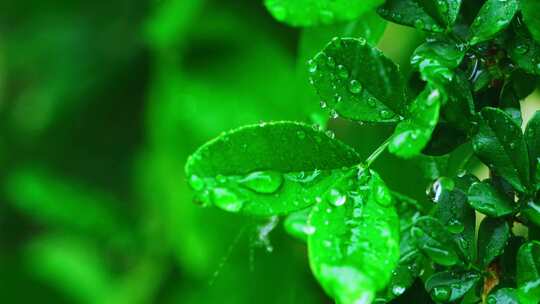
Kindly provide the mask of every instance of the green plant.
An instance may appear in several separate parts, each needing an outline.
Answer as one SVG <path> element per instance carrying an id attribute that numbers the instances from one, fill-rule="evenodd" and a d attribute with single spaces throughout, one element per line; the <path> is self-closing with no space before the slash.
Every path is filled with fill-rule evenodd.
<path id="1" fill-rule="evenodd" d="M 398 298 L 419 279 L 435 302 L 488 303 L 538 303 L 540 299 L 540 246 L 538 230 L 540 223 L 540 111 L 535 114 L 522 132 L 521 101 L 535 90 L 540 72 L 540 6 L 536 0 L 488 0 L 484 1 L 428 0 L 347 1 L 343 0 L 265 0 L 266 7 L 276 19 L 292 26 L 308 27 L 326 38 L 330 32 L 335 36 L 306 66 L 310 81 L 331 117 L 373 124 L 396 124 L 394 133 L 364 161 L 351 147 L 335 139 L 333 133 L 304 123 L 280 121 L 250 125 L 224 133 L 201 147 L 190 157 L 186 165 L 186 174 L 200 204 L 260 217 L 285 216 L 285 230 L 307 243 L 311 270 L 325 291 L 339 303 L 388 302 Z M 387 149 L 393 154 L 427 168 L 434 181 L 430 187 L 429 198 L 434 204 L 426 206 L 387 187 L 371 165 Z M 404 75 L 396 65 L 374 46 L 383 33 L 386 23 L 382 18 L 395 23 L 414 27 L 424 33 L 425 40 L 411 56 L 412 74 Z M 489 167 L 489 178 L 481 181 L 470 172 L 479 161 Z M 485 215 L 477 229 L 479 214 Z"/>

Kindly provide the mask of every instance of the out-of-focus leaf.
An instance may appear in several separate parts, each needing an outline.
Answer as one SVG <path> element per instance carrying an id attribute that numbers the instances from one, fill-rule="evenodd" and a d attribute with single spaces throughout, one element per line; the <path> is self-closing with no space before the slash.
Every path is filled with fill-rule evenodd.
<path id="1" fill-rule="evenodd" d="M 487 165 L 509 182 L 519 191 L 525 191 L 529 184 L 529 162 L 527 149 L 520 126 L 516 124 L 509 114 L 499 109 L 493 108 L 484 108 L 481 113 L 480 127 L 478 132 L 473 139 L 473 147 L 477 156 Z"/>
<path id="2" fill-rule="evenodd" d="M 391 139 L 389 146 L 389 151 L 401 157 L 406 158 L 417 156 L 428 143 L 434 130 L 439 118 L 439 112 L 441 103 L 440 96 L 440 91 L 436 89 L 432 91 L 427 87 L 413 102 L 409 108 L 410 116 L 406 119 L 398 124 Z"/>
<path id="3" fill-rule="evenodd" d="M 508 223 L 503 219 L 498 219 L 486 217 L 480 225 L 478 236 L 478 261 L 482 267 L 486 267 L 498 256 L 502 254 L 506 246 L 510 236 L 510 229 Z"/>
<path id="4" fill-rule="evenodd" d="M 540 181 L 536 179 L 538 159 L 540 158 L 540 111 L 536 111 L 534 115 L 527 124 L 525 131 L 525 141 L 527 145 L 530 164 L 531 176 L 538 184 Z"/>
<path id="5" fill-rule="evenodd" d="M 90 244 L 82 240 L 73 238 L 56 236 L 49 236 L 35 240 L 28 245 L 26 253 L 27 265 L 32 273 L 38 278 L 45 281 L 68 295 L 75 300 L 81 303 L 102 303 L 108 293 L 112 290 L 113 282 L 113 278 L 97 248 Z"/>
<path id="6" fill-rule="evenodd" d="M 510 22 L 511 22 L 519 7 L 519 2 L 515 0 L 499 1 L 501 0 L 487 0 L 482 7 L 470 28 L 471 33 L 470 44 L 476 44 L 487 40 L 491 38 L 500 31 L 507 27 Z"/>
<path id="7" fill-rule="evenodd" d="M 403 79 L 397 66 L 377 49 L 369 45 L 364 38 L 353 39 L 349 38 L 335 38 L 311 61 L 309 69 L 311 75 L 310 79 L 322 100 L 323 106 L 326 105 L 342 117 L 350 119 L 373 122 L 392 122 L 399 119 L 398 115 L 405 113 L 407 103 Z"/>
<path id="8" fill-rule="evenodd" d="M 384 0 L 370 0 L 353 2 L 345 0 L 265 0 L 265 5 L 275 19 L 292 26 L 309 26 L 325 24 L 332 24 L 344 21 L 349 21 L 357 18 L 366 12 L 381 4 Z"/>
<path id="9" fill-rule="evenodd" d="M 316 229 L 308 238 L 308 244 L 310 264 L 315 276 L 328 294 L 334 298 L 340 303 L 369 303 L 375 297 L 375 292 L 383 289 L 390 280 L 392 271 L 398 263 L 399 257 L 399 220 L 396 213 L 391 193 L 377 174 L 372 171 L 361 169 L 358 173 L 354 170 L 352 175 L 343 179 L 328 193 L 339 192 L 341 196 L 330 195 L 327 199 L 315 206 L 310 218 L 310 224 Z"/>
<path id="10" fill-rule="evenodd" d="M 45 171 L 26 169 L 15 172 L 10 176 L 5 186 L 10 202 L 19 210 L 30 216 L 38 222 L 62 229 L 73 230 L 103 237 L 112 237 L 126 232 L 122 226 L 126 221 L 121 220 L 115 209 L 119 207 L 119 203 L 108 194 L 94 191 L 86 187 L 55 176 Z"/>
<path id="11" fill-rule="evenodd" d="M 511 214 L 517 209 L 517 205 L 506 196 L 493 186 L 486 182 L 477 182 L 470 187 L 468 193 L 469 204 L 478 211 L 492 217 L 499 217 Z"/>
<path id="12" fill-rule="evenodd" d="M 451 124 L 441 122 L 437 124 L 429 141 L 425 148 L 421 152 L 427 155 L 440 156 L 448 154 L 467 141 L 467 136 L 461 131 L 455 128 Z"/>
<path id="13" fill-rule="evenodd" d="M 540 42 L 534 40 L 524 25 L 513 25 L 514 30 L 511 36 L 510 36 L 507 48 L 509 50 L 510 58 L 521 68 L 528 73 L 538 75 L 540 75 Z"/>
<path id="14" fill-rule="evenodd" d="M 400 24 L 414 27 L 421 30 L 436 32 L 443 32 L 444 28 L 426 12 L 422 8 L 417 0 L 387 0 L 384 5 L 378 8 L 378 13 L 384 18 L 390 21 Z"/>
<path id="15" fill-rule="evenodd" d="M 289 122 L 275 122 L 271 123 L 246 126 L 223 134 L 199 148 L 187 161 L 186 172 L 191 186 L 197 193 L 197 199 L 205 204 L 212 204 L 231 212 L 242 211 L 249 214 L 264 215 L 283 214 L 302 209 L 315 203 L 316 199 L 329 189 L 338 177 L 344 173 L 341 169 L 358 163 L 358 156 L 354 150 L 324 133 L 304 124 Z"/>

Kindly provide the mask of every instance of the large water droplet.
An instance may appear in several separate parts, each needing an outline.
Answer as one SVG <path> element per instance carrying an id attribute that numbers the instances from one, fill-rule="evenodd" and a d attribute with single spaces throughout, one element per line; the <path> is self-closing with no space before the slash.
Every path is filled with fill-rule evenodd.
<path id="1" fill-rule="evenodd" d="M 339 77 L 343 79 L 347 79 L 349 77 L 349 73 L 346 67 L 342 65 L 338 65 L 337 68 L 337 72 Z"/>
<path id="2" fill-rule="evenodd" d="M 356 80 L 351 80 L 349 84 L 349 91 L 354 94 L 358 94 L 362 91 L 362 87 L 361 83 Z"/>
<path id="3" fill-rule="evenodd" d="M 205 185 L 205 184 L 204 180 L 196 175 L 192 175 L 189 180 L 189 183 L 193 190 L 194 189 L 196 191 L 200 191 L 204 189 Z"/>
<path id="4" fill-rule="evenodd" d="M 214 188 L 211 195 L 213 204 L 222 209 L 231 212 L 239 212 L 242 208 L 245 202 L 242 200 L 234 193 L 225 188 Z"/>
<path id="5" fill-rule="evenodd" d="M 327 196 L 327 199 L 329 203 L 337 207 L 341 206 L 345 204 L 347 200 L 347 196 L 337 189 L 332 189 L 328 192 Z"/>
<path id="6" fill-rule="evenodd" d="M 280 173 L 272 171 L 257 171 L 259 172 L 254 172 L 248 175 L 239 181 L 242 185 L 256 192 L 261 193 L 270 194 L 275 192 L 279 189 L 283 182 L 283 177 Z"/>

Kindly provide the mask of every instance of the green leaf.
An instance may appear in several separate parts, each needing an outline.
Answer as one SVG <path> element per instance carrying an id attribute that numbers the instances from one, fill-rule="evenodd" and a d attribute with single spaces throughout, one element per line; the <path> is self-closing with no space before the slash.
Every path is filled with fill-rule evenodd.
<path id="1" fill-rule="evenodd" d="M 530 163 L 531 177 L 535 177 L 535 182 L 537 186 L 540 181 L 537 177 L 538 172 L 537 167 L 539 163 L 538 159 L 540 158 L 540 111 L 536 111 L 534 115 L 527 124 L 525 131 L 525 141 L 527 145 Z"/>
<path id="2" fill-rule="evenodd" d="M 519 292 L 520 303 L 538 303 L 540 299 L 540 242 L 536 241 L 532 241 L 523 245 L 519 250 L 517 257 L 517 285 Z"/>
<path id="3" fill-rule="evenodd" d="M 536 0 L 521 0 L 520 5 L 521 3 L 521 10 L 524 20 L 524 21 L 532 35 L 536 40 L 538 42 L 540 42 L 540 3 Z"/>
<path id="4" fill-rule="evenodd" d="M 526 146 L 520 126 L 515 123 L 509 114 L 499 109 L 489 107 L 482 109 L 479 129 L 478 133 L 473 137 L 473 147 L 477 156 L 487 165 L 510 183 L 515 189 L 524 192 L 529 183 L 529 163 Z"/>
<path id="5" fill-rule="evenodd" d="M 487 40 L 491 38 L 500 31 L 507 27 L 510 22 L 511 22 L 519 7 L 519 2 L 516 0 L 508 0 L 504 1 L 496 0 L 487 0 L 482 7 L 470 28 L 471 33 L 470 44 L 476 44 Z"/>
<path id="6" fill-rule="evenodd" d="M 512 288 L 503 288 L 497 290 L 489 295 L 487 299 L 487 303 L 492 304 L 519 304 L 518 295 L 516 290 Z"/>
<path id="7" fill-rule="evenodd" d="M 424 268 L 425 258 L 416 247 L 415 243 L 411 235 L 411 228 L 414 222 L 414 219 L 420 216 L 420 209 L 417 202 L 398 193 L 394 193 L 398 215 L 400 220 L 400 256 L 399 263 L 393 271 L 390 281 L 385 289 L 377 295 L 377 301 L 384 301 L 385 303 L 403 294 L 408 288 L 412 286 L 417 277 L 424 272 Z"/>
<path id="8" fill-rule="evenodd" d="M 309 234 L 313 232 L 314 228 L 309 224 L 309 216 L 313 209 L 314 208 L 311 207 L 298 211 L 290 213 L 286 218 L 283 224 L 286 232 L 295 237 L 301 240 L 306 241 Z"/>
<path id="9" fill-rule="evenodd" d="M 498 219 L 486 217 L 480 225 L 478 236 L 478 260 L 481 267 L 484 268 L 488 266 L 496 257 L 502 254 L 510 237 L 510 228 L 507 222 L 503 219 Z"/>
<path id="10" fill-rule="evenodd" d="M 531 199 L 528 199 L 523 205 L 522 211 L 521 212 L 525 218 L 526 218 L 535 225 L 540 226 L 540 204 Z"/>
<path id="11" fill-rule="evenodd" d="M 437 124 L 434 130 L 430 140 L 426 146 L 422 151 L 423 154 L 435 156 L 442 156 L 448 154 L 467 141 L 467 137 L 465 133 L 455 128 L 451 125 L 445 122 L 441 122 Z"/>
<path id="12" fill-rule="evenodd" d="M 479 212 L 492 217 L 502 217 L 513 213 L 518 206 L 503 193 L 498 190 L 487 182 L 477 182 L 471 186 L 468 192 L 468 197 L 470 205 Z"/>
<path id="13" fill-rule="evenodd" d="M 125 223 L 115 209 L 122 204 L 106 193 L 102 193 L 85 185 L 75 183 L 66 178 L 61 178 L 44 170 L 32 169 L 20 169 L 12 173 L 7 179 L 5 186 L 9 201 L 16 208 L 39 223 L 67 231 L 74 231 L 96 236 L 109 238 L 121 236 L 122 238 L 127 236 L 123 227 Z"/>
<path id="14" fill-rule="evenodd" d="M 355 303 L 370 303 L 376 292 L 384 288 L 390 280 L 392 271 L 398 263 L 399 257 L 399 222 L 390 192 L 378 175 L 374 172 L 361 169 L 359 172 L 353 171 L 332 189 L 324 200 L 315 206 L 310 218 L 310 224 L 315 228 L 315 232 L 308 237 L 308 245 L 310 264 L 315 276 L 329 295 L 336 299 L 338 303 L 350 304 Z"/>
<path id="15" fill-rule="evenodd" d="M 418 219 L 411 231 L 411 233 L 419 249 L 436 263 L 445 266 L 452 266 L 458 262 L 458 255 L 455 249 L 452 236 L 438 220 L 434 218 L 426 216 Z"/>
<path id="16" fill-rule="evenodd" d="M 442 1 L 438 0 L 417 0 L 421 5 L 426 12 L 438 22 L 446 26 L 447 28 L 451 28 L 455 22 L 459 13 L 460 8 L 462 0 L 446 0 Z"/>
<path id="17" fill-rule="evenodd" d="M 453 302 L 461 298 L 470 290 L 474 287 L 481 277 L 477 272 L 467 272 L 445 271 L 443 272 L 436 273 L 429 277 L 425 283 L 425 288 L 430 294 L 433 300 L 440 302 Z"/>
<path id="18" fill-rule="evenodd" d="M 364 13 L 374 8 L 383 3 L 382 0 L 349 1 L 345 0 L 265 0 L 265 5 L 274 18 L 279 21 L 292 26 L 309 26 L 331 24 L 356 19 Z"/>
<path id="19" fill-rule="evenodd" d="M 442 114 L 443 118 L 450 124 L 459 130 L 467 134 L 471 130 L 476 119 L 475 116 L 475 107 L 469 82 L 463 73 L 456 73 L 451 83 L 447 84 L 445 91 L 448 96 L 447 102 L 443 107 Z"/>
<path id="20" fill-rule="evenodd" d="M 426 42 L 418 47 L 414 52 L 411 58 L 411 65 L 419 70 L 423 80 L 424 80 L 432 84 L 435 84 L 443 88 L 447 86 L 445 85 L 452 81 L 454 74 L 453 70 L 460 65 L 465 53 L 465 47 L 459 47 L 456 43 L 451 41 L 434 40 Z"/>
<path id="21" fill-rule="evenodd" d="M 397 66 L 377 49 L 371 46 L 362 38 L 355 39 L 351 38 L 335 38 L 311 61 L 309 69 L 311 74 L 310 79 L 322 101 L 323 106 L 327 105 L 331 109 L 345 118 L 371 122 L 393 122 L 399 120 L 399 114 L 405 114 L 407 103 L 404 82 Z"/>
<path id="22" fill-rule="evenodd" d="M 506 49 L 509 50 L 510 58 L 523 70 L 531 74 L 540 75 L 540 42 L 534 40 L 524 25 L 515 25 L 513 35 L 511 35 Z"/>
<path id="23" fill-rule="evenodd" d="M 432 91 L 427 87 L 413 102 L 409 107 L 410 116 L 406 119 L 398 124 L 391 139 L 389 146 L 389 151 L 401 157 L 406 158 L 417 156 L 428 143 L 434 130 L 439 118 L 439 112 L 441 103 L 440 91 L 436 89 Z"/>
<path id="24" fill-rule="evenodd" d="M 465 175 L 461 177 L 457 177 L 453 180 L 443 177 L 435 181 L 432 187 L 433 199 L 437 206 L 436 214 L 437 218 L 447 230 L 451 232 L 454 242 L 460 250 L 465 261 L 473 261 L 475 254 L 475 236 L 476 220 L 475 211 L 467 204 L 467 190 L 471 184 L 478 180 L 474 175 Z"/>
<path id="25" fill-rule="evenodd" d="M 509 240 L 504 252 L 499 259 L 500 270 L 500 274 L 499 279 L 501 286 L 516 286 L 516 267 L 517 263 L 516 259 L 518 252 L 522 245 L 526 242 L 525 238 L 518 236 L 512 236 Z M 529 230 L 529 238 L 531 238 L 531 233 Z"/>
<path id="26" fill-rule="evenodd" d="M 378 13 L 384 18 L 395 23 L 414 27 L 420 30 L 436 32 L 443 32 L 444 28 L 426 12 L 424 10 L 416 0 L 387 0 L 384 5 L 378 8 Z"/>
<path id="27" fill-rule="evenodd" d="M 291 122 L 273 122 L 242 127 L 223 134 L 199 148 L 188 160 L 185 169 L 191 186 L 198 194 L 197 199 L 205 204 L 213 204 L 227 211 L 236 212 L 242 211 L 249 214 L 264 215 L 283 214 L 302 209 L 313 204 L 335 181 L 339 177 L 343 175 L 342 167 L 349 167 L 359 162 L 358 156 L 353 149 L 313 128 L 304 124 Z"/>

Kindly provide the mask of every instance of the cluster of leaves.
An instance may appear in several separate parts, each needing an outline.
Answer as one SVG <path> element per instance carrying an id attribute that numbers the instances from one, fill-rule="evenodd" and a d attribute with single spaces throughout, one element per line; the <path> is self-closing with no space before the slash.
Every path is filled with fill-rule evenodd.
<path id="1" fill-rule="evenodd" d="M 391 302 L 420 280 L 435 302 L 539 303 L 540 299 L 540 242 L 536 241 L 540 218 L 540 112 L 536 113 L 522 133 L 521 101 L 535 90 L 540 72 L 540 4 L 533 0 L 490 0 L 482 1 L 430 0 L 345 1 L 337 0 L 266 0 L 265 5 L 276 19 L 292 26 L 310 27 L 311 32 L 329 24 L 335 37 L 307 63 L 309 79 L 330 117 L 375 124 L 396 124 L 394 134 L 364 161 L 353 149 L 335 139 L 332 132 L 294 122 L 271 122 L 245 126 L 223 134 L 199 148 L 187 161 L 186 174 L 200 204 L 216 206 L 227 211 L 257 216 L 287 216 L 284 226 L 291 234 L 307 242 L 311 270 L 325 291 L 339 303 Z M 414 200 L 389 189 L 370 165 L 386 149 L 405 160 L 415 158 L 436 171 L 429 195 L 434 207 L 424 208 Z M 414 73 L 404 76 L 398 66 L 374 46 L 387 24 L 383 19 L 413 27 L 424 33 L 425 42 L 417 48 L 411 58 Z M 489 168 L 489 178 L 481 181 L 467 170 L 478 159 Z M 517 222 L 528 227 L 528 238 L 515 233 Z M 478 230 L 475 223 L 482 218 Z"/>

